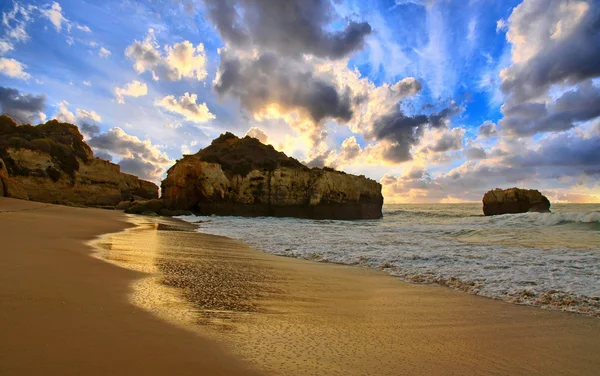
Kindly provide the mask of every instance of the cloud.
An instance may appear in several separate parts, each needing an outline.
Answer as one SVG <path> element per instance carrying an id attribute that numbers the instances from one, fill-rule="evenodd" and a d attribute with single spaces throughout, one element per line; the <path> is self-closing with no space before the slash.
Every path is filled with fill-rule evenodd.
<path id="1" fill-rule="evenodd" d="M 3 114 L 7 115 L 14 119 L 18 123 L 25 123 L 34 124 L 39 120 L 44 120 L 46 115 L 42 112 L 46 109 L 46 96 L 42 94 L 40 95 L 22 94 L 16 89 L 0 86 L 0 106 Z"/>
<path id="2" fill-rule="evenodd" d="M 119 164 L 124 172 L 133 174 L 145 179 L 158 182 L 164 172 L 166 167 L 172 165 L 173 161 L 148 140 L 141 140 L 137 137 L 128 134 L 119 127 L 109 129 L 106 133 L 99 134 L 89 139 L 88 144 L 94 149 L 95 153 L 99 152 L 104 154 L 109 153 L 117 156 L 121 158 Z"/>
<path id="3" fill-rule="evenodd" d="M 109 153 L 102 151 L 98 151 L 94 153 L 96 158 L 103 159 L 103 160 L 112 161 L 112 155 L 109 154 Z"/>
<path id="4" fill-rule="evenodd" d="M 526 102 L 513 105 L 509 103 L 502 106 L 502 111 L 505 116 L 499 123 L 502 129 L 511 135 L 524 136 L 545 132 L 558 132 L 568 130 L 575 127 L 577 123 L 594 119 L 600 115 L 600 87 L 595 86 L 591 81 L 587 81 L 564 93 L 556 99 L 550 99 L 545 102 Z"/>
<path id="5" fill-rule="evenodd" d="M 282 58 L 272 53 L 263 53 L 254 58 L 241 58 L 232 54 L 225 49 L 221 54 L 221 65 L 213 84 L 216 92 L 222 96 L 227 94 L 240 99 L 243 107 L 254 113 L 260 112 L 276 103 L 278 110 L 283 112 L 302 111 L 316 123 L 326 118 L 334 118 L 348 121 L 352 116 L 351 104 L 348 93 L 339 92 L 334 85 L 319 77 L 311 64 Z"/>
<path id="6" fill-rule="evenodd" d="M 198 44 L 196 47 L 189 41 L 184 41 L 171 46 L 167 45 L 164 46 L 165 53 L 159 52 L 159 46 L 156 40 L 153 29 L 150 29 L 144 41 L 136 41 L 126 48 L 125 55 L 134 62 L 134 69 L 140 74 L 148 71 L 152 72 L 153 79 L 156 80 L 162 79 L 170 81 L 177 81 L 183 78 L 194 78 L 199 81 L 203 81 L 207 76 L 206 66 L 207 62 L 203 43 Z"/>
<path id="7" fill-rule="evenodd" d="M 268 137 L 266 133 L 261 129 L 257 127 L 252 127 L 247 131 L 246 135 L 257 139 L 263 144 L 267 144 Z"/>
<path id="8" fill-rule="evenodd" d="M 439 202 L 450 197 L 460 197 L 468 200 L 479 201 L 487 190 L 496 187 L 507 187 L 516 186 L 542 189 L 549 186 L 553 189 L 562 186 L 568 190 L 585 182 L 593 188 L 600 176 L 600 135 L 593 132 L 573 131 L 559 134 L 551 134 L 541 138 L 538 143 L 532 144 L 522 140 L 512 140 L 502 143 L 487 151 L 480 147 L 469 147 L 465 152 L 466 162 L 448 172 L 433 176 L 427 172 L 417 178 L 387 176 L 381 181 L 384 186 L 384 195 L 389 202 L 402 201 Z"/>
<path id="9" fill-rule="evenodd" d="M 147 94 L 147 86 L 145 83 L 135 80 L 130 83 L 126 84 L 122 89 L 118 87 L 114 89 L 117 101 L 120 105 L 125 103 L 124 98 L 125 96 L 138 97 L 143 96 Z"/>
<path id="10" fill-rule="evenodd" d="M 512 64 L 499 74 L 502 80 L 501 89 L 507 98 L 501 109 L 504 116 L 499 122 L 500 130 L 511 136 L 527 136 L 548 132 L 561 132 L 574 128 L 578 123 L 588 121 L 600 116 L 600 89 L 594 83 L 594 78 L 600 77 L 600 48 L 600 4 L 596 1 L 574 0 L 557 0 L 549 2 L 545 0 L 525 0 L 514 9 L 508 19 L 506 37 L 512 48 L 511 53 Z"/>
<path id="11" fill-rule="evenodd" d="M 489 138 L 494 137 L 497 135 L 497 131 L 496 124 L 491 121 L 488 120 L 479 126 L 479 136 L 477 137 L 484 138 Z"/>
<path id="12" fill-rule="evenodd" d="M 476 160 L 483 159 L 487 158 L 487 154 L 485 150 L 483 148 L 477 147 L 471 147 L 467 149 L 464 152 L 465 157 L 469 160 Z"/>
<path id="13" fill-rule="evenodd" d="M 50 8 L 46 9 L 40 9 L 41 13 L 50 20 L 50 21 L 54 26 L 59 33 L 62 29 L 63 24 L 67 25 L 68 29 L 72 28 L 71 27 L 70 22 L 64 17 L 62 13 L 62 9 L 59 3 L 54 2 Z"/>
<path id="14" fill-rule="evenodd" d="M 76 113 L 77 118 L 82 119 L 99 122 L 103 121 L 102 120 L 101 116 L 94 111 L 92 110 L 88 110 L 78 109 L 77 108 Z"/>
<path id="15" fill-rule="evenodd" d="M 413 159 L 410 152 L 412 147 L 418 144 L 423 133 L 428 128 L 446 128 L 448 120 L 450 117 L 460 112 L 461 109 L 455 104 L 452 104 L 437 113 L 413 115 L 406 115 L 399 107 L 377 119 L 373 125 L 374 137 L 378 140 L 385 140 L 391 142 L 385 150 L 383 156 L 384 158 L 397 163 L 403 162 Z M 447 137 L 438 145 L 433 145 L 430 149 L 434 151 L 443 151 L 444 148 L 451 146 L 455 139 Z"/>
<path id="16" fill-rule="evenodd" d="M 80 24 L 76 25 L 77 29 L 78 29 L 84 32 L 90 33 L 91 31 L 91 30 L 88 26 L 84 25 L 78 25 Z"/>
<path id="17" fill-rule="evenodd" d="M 89 81 L 82 81 L 82 84 L 86 86 L 92 86 L 91 82 Z"/>
<path id="18" fill-rule="evenodd" d="M 362 150 L 361 146 L 358 143 L 355 136 L 350 136 L 352 137 L 347 138 L 342 142 L 341 147 L 340 156 L 341 160 L 346 162 L 350 161 L 354 159 L 361 154 Z"/>
<path id="19" fill-rule="evenodd" d="M 58 111 L 53 116 L 53 118 L 59 121 L 77 125 L 81 133 L 88 139 L 95 136 L 100 133 L 100 127 L 95 123 L 103 121 L 102 120 L 101 116 L 93 110 L 76 109 L 75 114 L 74 114 L 66 107 L 70 104 L 64 100 L 58 103 Z"/>
<path id="20" fill-rule="evenodd" d="M 4 35 L 0 41 L 0 55 L 4 54 L 10 51 L 14 50 L 14 42 L 24 42 L 30 39 L 30 37 L 26 30 L 28 24 L 32 18 L 32 11 L 36 9 L 34 5 L 23 6 L 17 2 L 13 2 L 13 8 L 10 10 L 2 13 L 2 23 L 4 31 Z"/>
<path id="21" fill-rule="evenodd" d="M 502 87 L 503 91 L 510 94 L 515 102 L 531 99 L 545 93 L 552 84 L 574 83 L 600 75 L 600 65 L 596 63 L 600 58 L 600 51 L 597 47 L 600 42 L 600 8 L 596 1 L 556 0 L 549 3 L 545 0 L 526 0 L 514 9 L 508 21 L 509 25 L 507 39 L 512 45 L 513 65 L 502 72 L 503 80 Z"/>
<path id="22" fill-rule="evenodd" d="M 111 55 L 111 52 L 107 49 L 103 47 L 102 46 L 99 50 L 98 55 L 102 58 L 103 58 L 107 57 Z"/>
<path id="23" fill-rule="evenodd" d="M 73 113 L 69 111 L 67 107 L 69 103 L 65 101 L 61 101 L 58 105 L 58 111 L 51 117 L 61 122 L 69 123 L 74 124 L 75 122 L 75 116 Z"/>
<path id="24" fill-rule="evenodd" d="M 196 103 L 197 99 L 197 94 L 190 94 L 186 92 L 184 95 L 177 98 L 173 95 L 167 96 L 156 102 L 156 105 L 161 107 L 167 110 L 184 116 L 188 120 L 197 123 L 203 123 L 216 118 L 215 115 L 210 112 L 206 104 L 207 103 Z"/>
<path id="25" fill-rule="evenodd" d="M 6 58 L 0 58 L 0 73 L 12 78 L 23 79 L 23 80 L 28 79 L 32 76 L 24 71 L 27 66 L 14 59 Z"/>
<path id="26" fill-rule="evenodd" d="M 225 41 L 233 47 L 243 49 L 249 47 L 274 51 L 277 55 L 298 56 L 305 54 L 336 59 L 341 58 L 362 47 L 366 36 L 371 33 L 371 26 L 365 22 L 348 21 L 342 29 L 337 31 L 329 31 L 328 27 L 336 18 L 335 11 L 329 0 L 315 1 L 293 0 L 279 1 L 233 0 L 224 1 L 220 0 L 204 0 L 210 18 Z"/>
<path id="27" fill-rule="evenodd" d="M 121 159 L 118 163 L 120 167 L 122 172 L 134 175 L 144 180 L 153 181 L 158 184 L 162 175 L 166 169 L 162 166 L 157 165 L 151 162 L 145 161 L 137 156 L 130 158 L 125 158 Z"/>

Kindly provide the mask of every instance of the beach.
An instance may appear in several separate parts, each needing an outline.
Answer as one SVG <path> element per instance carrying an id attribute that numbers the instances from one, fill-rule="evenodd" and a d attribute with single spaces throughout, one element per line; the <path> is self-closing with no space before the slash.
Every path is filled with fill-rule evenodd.
<path id="1" fill-rule="evenodd" d="M 594 317 L 517 305 L 467 294 L 438 286 L 409 284 L 373 269 L 312 262 L 257 252 L 240 241 L 196 232 L 193 225 L 175 220 L 140 216 L 127 216 L 117 211 L 66 207 L 0 198 L 0 320 L 4 339 L 0 342 L 0 374 L 188 374 L 365 375 L 437 374 L 594 375 L 600 365 L 600 321 Z"/>
<path id="2" fill-rule="evenodd" d="M 90 257 L 92 249 L 84 243 L 102 234 L 120 231 L 130 226 L 121 212 L 98 209 L 76 208 L 0 198 L 0 375 L 199 375 L 244 375 L 253 374 L 249 367 L 230 356 L 214 342 L 170 325 L 128 302 L 130 284 L 142 275 Z"/>

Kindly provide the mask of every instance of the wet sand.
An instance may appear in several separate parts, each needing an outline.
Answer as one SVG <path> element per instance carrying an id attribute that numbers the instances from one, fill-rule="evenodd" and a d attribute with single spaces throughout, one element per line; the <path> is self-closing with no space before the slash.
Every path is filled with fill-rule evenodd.
<path id="1" fill-rule="evenodd" d="M 516 305 L 461 293 L 437 286 L 414 285 L 401 282 L 382 272 L 362 268 L 318 263 L 258 253 L 242 243 L 227 238 L 196 233 L 191 225 L 163 219 L 135 217 L 136 227 L 119 234 L 106 236 L 96 242 L 100 250 L 97 256 L 122 266 L 145 273 L 148 277 L 134 283 L 130 301 L 175 325 L 214 339 L 265 373 L 283 375 L 596 375 L 600 366 L 600 319 L 585 316 Z"/>
<path id="2" fill-rule="evenodd" d="M 90 256 L 92 249 L 83 243 L 101 234 L 119 231 L 131 226 L 124 214 L 114 211 L 65 207 L 4 198 L 0 198 L 0 375 L 252 375 L 248 365 L 237 360 L 214 341 L 171 325 L 131 303 L 128 298 L 131 292 L 131 284 L 140 278 L 141 274 L 106 263 Z"/>

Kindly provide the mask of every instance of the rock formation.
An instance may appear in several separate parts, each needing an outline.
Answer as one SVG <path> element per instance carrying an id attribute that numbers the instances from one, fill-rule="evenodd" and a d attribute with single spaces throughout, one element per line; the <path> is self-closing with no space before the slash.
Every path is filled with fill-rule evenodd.
<path id="1" fill-rule="evenodd" d="M 483 198 L 483 210 L 485 216 L 514 213 L 537 212 L 550 212 L 550 201 L 537 190 L 529 190 L 516 188 L 512 188 L 504 190 L 497 188 L 486 193 Z"/>
<path id="2" fill-rule="evenodd" d="M 151 199 L 158 197 L 158 187 L 153 183 L 141 180 L 132 175 L 121 173 L 118 165 L 94 157 L 93 152 L 85 142 L 77 127 L 73 125 L 52 120 L 37 126 L 17 125 L 10 117 L 0 115 L 0 194 L 9 197 L 52 203 L 72 204 L 91 206 L 113 206 L 123 200 L 132 197 Z"/>
<path id="3" fill-rule="evenodd" d="M 213 141 L 211 145 L 194 155 L 187 155 L 168 170 L 167 177 L 162 183 L 162 195 L 166 208 L 173 210 L 189 210 L 204 215 L 281 216 L 324 219 L 364 219 L 381 217 L 383 200 L 380 183 L 362 176 L 354 176 L 328 168 L 310 168 L 252 137 L 238 138 L 229 132 Z"/>

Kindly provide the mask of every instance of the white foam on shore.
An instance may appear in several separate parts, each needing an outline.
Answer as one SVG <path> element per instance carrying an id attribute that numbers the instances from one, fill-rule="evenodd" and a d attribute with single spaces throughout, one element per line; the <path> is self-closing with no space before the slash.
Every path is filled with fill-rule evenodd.
<path id="1" fill-rule="evenodd" d="M 600 211 L 551 213 L 531 213 L 493 217 L 471 215 L 470 209 L 457 207 L 453 209 L 429 210 L 386 208 L 386 216 L 381 220 L 349 221 L 319 221 L 293 218 L 187 217 L 181 218 L 198 224 L 200 232 L 226 236 L 244 241 L 258 250 L 278 255 L 319 261 L 378 268 L 406 281 L 418 283 L 436 283 L 470 293 L 517 303 L 578 312 L 600 316 L 600 252 L 594 250 L 595 245 L 600 243 Z M 484 239 L 487 233 L 510 238 L 510 247 L 501 242 L 467 242 L 460 240 L 467 235 L 478 234 L 479 239 Z M 562 247 L 559 238 L 585 233 L 582 250 Z M 523 242 L 531 240 L 531 236 L 537 236 L 556 247 L 539 248 L 520 245 L 518 237 L 524 237 Z M 551 236 L 556 236 L 556 242 L 548 241 Z"/>

